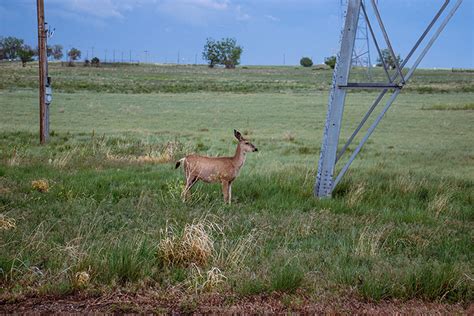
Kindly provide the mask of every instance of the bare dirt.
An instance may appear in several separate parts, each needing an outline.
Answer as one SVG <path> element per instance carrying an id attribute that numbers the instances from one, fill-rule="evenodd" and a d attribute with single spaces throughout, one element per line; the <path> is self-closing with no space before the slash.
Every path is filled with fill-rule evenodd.
<path id="1" fill-rule="evenodd" d="M 192 295 L 184 297 L 178 293 L 169 292 L 161 293 L 150 291 L 143 293 L 117 292 L 95 296 L 80 294 L 68 296 L 47 296 L 22 298 L 15 301 L 0 301 L 0 314 L 11 313 L 83 313 L 88 312 L 122 313 L 171 314 L 175 315 L 186 314 L 286 314 L 290 313 L 305 314 L 351 314 L 386 315 L 401 314 L 405 315 L 422 314 L 450 315 L 455 314 L 474 315 L 474 303 L 465 306 L 458 304 L 447 304 L 415 300 L 409 301 L 395 301 L 367 302 L 361 301 L 355 298 L 345 298 L 321 300 L 311 299 L 300 294 L 294 295 L 289 295 L 277 293 L 245 297 L 228 296 L 221 294 L 210 294 Z"/>

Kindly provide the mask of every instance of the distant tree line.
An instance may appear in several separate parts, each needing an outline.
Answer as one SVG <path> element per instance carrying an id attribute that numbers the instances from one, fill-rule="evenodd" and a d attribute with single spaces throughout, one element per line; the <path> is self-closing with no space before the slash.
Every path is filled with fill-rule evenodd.
<path id="1" fill-rule="evenodd" d="M 6 37 L 0 37 L 0 61 L 5 59 L 10 60 L 21 60 L 24 67 L 28 61 L 32 61 L 34 56 L 38 56 L 38 46 L 34 49 L 29 45 L 24 43 L 24 40 L 11 36 Z M 52 58 L 55 60 L 60 60 L 63 56 L 63 47 L 57 44 L 52 46 L 48 45 L 47 48 L 47 58 Z"/>

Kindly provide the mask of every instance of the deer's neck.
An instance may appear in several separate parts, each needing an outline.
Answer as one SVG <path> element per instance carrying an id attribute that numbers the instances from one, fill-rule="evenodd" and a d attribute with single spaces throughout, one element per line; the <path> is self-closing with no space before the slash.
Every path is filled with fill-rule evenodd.
<path id="1" fill-rule="evenodd" d="M 246 157 L 246 153 L 242 150 L 240 143 L 237 146 L 235 154 L 233 158 L 233 165 L 236 167 L 237 171 L 242 167 L 245 162 Z"/>

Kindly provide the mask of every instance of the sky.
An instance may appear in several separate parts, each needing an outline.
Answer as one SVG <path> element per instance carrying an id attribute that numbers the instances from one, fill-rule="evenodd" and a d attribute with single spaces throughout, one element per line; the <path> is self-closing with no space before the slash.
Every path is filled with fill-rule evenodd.
<path id="1" fill-rule="evenodd" d="M 115 61 L 139 60 L 145 62 L 191 64 L 204 62 L 201 57 L 206 38 L 219 39 L 232 36 L 243 49 L 241 65 L 296 65 L 303 56 L 311 57 L 315 63 L 322 63 L 327 56 L 335 55 L 339 48 L 339 41 L 342 18 L 341 0 L 44 0 L 46 20 L 55 31 L 48 44 L 61 44 L 67 50 L 74 46 L 82 51 L 82 57 L 91 59 L 93 54 L 102 60 Z M 462 5 L 421 64 L 422 68 L 474 68 L 474 0 L 464 0 Z M 380 12 L 396 53 L 405 56 L 444 0 L 378 0 Z M 0 0 L 0 36 L 14 36 L 24 39 L 28 45 L 37 46 L 36 0 Z M 370 47 L 372 63 L 376 60 L 376 51 L 372 43 Z M 369 12 L 374 26 L 376 22 L 373 13 Z M 384 42 L 377 30 L 379 42 Z M 366 1 L 370 9 L 370 1 Z"/>

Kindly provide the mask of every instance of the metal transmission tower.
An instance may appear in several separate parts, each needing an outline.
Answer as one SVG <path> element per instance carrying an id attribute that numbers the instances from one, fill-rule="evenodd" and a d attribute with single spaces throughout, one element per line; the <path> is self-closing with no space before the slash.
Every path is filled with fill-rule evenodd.
<path id="1" fill-rule="evenodd" d="M 367 75 L 370 80 L 371 78 L 371 66 L 369 38 L 369 34 L 366 20 L 363 15 L 362 11 L 360 11 L 358 19 L 356 37 L 352 54 L 352 58 L 351 65 L 367 69 Z M 341 12 L 341 19 L 344 23 L 344 18 L 346 14 L 349 0 L 340 0 Z M 365 0 L 362 0 L 362 3 L 365 3 Z"/>
<path id="2" fill-rule="evenodd" d="M 330 197 L 334 189 L 340 181 L 361 149 L 375 129 L 406 83 L 412 76 L 417 67 L 461 4 L 463 0 L 457 0 L 450 6 L 451 0 L 445 0 L 438 11 L 414 45 L 403 62 L 399 64 L 384 25 L 375 0 L 371 0 L 373 12 L 376 18 L 376 22 L 391 56 L 395 62 L 395 71 L 390 70 L 384 60 L 370 20 L 367 13 L 367 9 L 362 0 L 349 0 L 344 24 L 341 32 L 340 47 L 334 71 L 333 80 L 328 103 L 328 111 L 325 125 L 316 181 L 313 193 L 319 198 Z M 386 76 L 386 81 L 373 83 L 348 82 L 352 61 L 352 54 L 356 40 L 359 16 L 362 13 L 382 63 Z M 348 89 L 373 89 L 380 90 L 380 92 L 359 124 L 338 153 L 338 145 L 346 94 Z M 390 95 L 379 114 L 374 120 L 357 146 L 353 151 L 349 159 L 334 179 L 336 163 L 340 160 L 342 156 L 355 137 L 364 125 L 371 114 L 386 94 Z M 418 57 L 407 71 L 403 72 L 405 66 L 415 53 L 418 53 Z M 419 53 L 419 49 L 421 44 L 432 30 L 436 23 L 436 28 L 432 33 L 431 37 Z M 450 9 L 439 23 L 438 21 L 449 5 Z"/>

